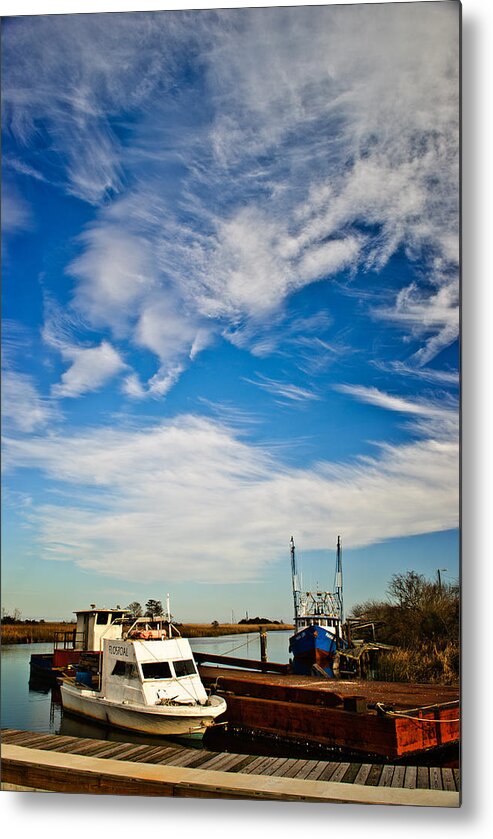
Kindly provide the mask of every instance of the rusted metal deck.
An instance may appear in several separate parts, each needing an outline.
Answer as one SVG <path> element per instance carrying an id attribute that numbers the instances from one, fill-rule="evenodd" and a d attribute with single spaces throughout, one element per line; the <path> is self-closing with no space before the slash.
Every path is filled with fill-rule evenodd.
<path id="1" fill-rule="evenodd" d="M 397 683 L 360 680 L 337 680 L 285 674 L 272 674 L 253 672 L 231 668 L 202 665 L 199 669 L 203 683 L 226 698 L 228 707 L 225 718 L 231 727 L 247 732 L 255 732 L 288 740 L 302 741 L 361 754 L 380 756 L 390 761 L 403 757 L 458 743 L 460 738 L 459 688 L 438 685 Z"/>
<path id="2" fill-rule="evenodd" d="M 144 745 L 6 729 L 2 733 L 2 782 L 55 791 L 84 792 L 88 791 L 111 794 L 179 794 L 175 791 L 170 793 L 165 785 L 160 793 L 143 784 L 133 787 L 128 780 L 97 785 L 95 775 L 84 779 L 85 788 L 77 788 L 77 773 L 67 776 L 67 769 L 79 767 L 83 773 L 84 763 L 56 760 L 52 765 L 43 753 L 98 759 L 96 768 L 103 777 L 106 772 L 104 762 L 124 762 L 129 778 L 139 775 L 138 765 L 201 770 L 200 782 L 204 788 L 209 782 L 216 792 L 217 778 L 210 776 L 210 772 L 231 776 L 247 776 L 298 781 L 322 782 L 330 786 L 330 800 L 366 801 L 370 803 L 385 803 L 377 791 L 386 788 L 393 790 L 406 790 L 403 800 L 392 800 L 387 803 L 421 803 L 419 795 L 413 800 L 408 791 L 427 791 L 456 793 L 455 797 L 436 798 L 444 806 L 458 806 L 458 794 L 460 790 L 460 772 L 456 769 L 441 767 L 403 766 L 273 757 L 208 751 L 201 749 L 170 745 Z M 225 794 L 216 797 L 269 797 L 272 788 L 262 782 L 245 784 L 223 776 L 221 783 Z M 294 794 L 292 786 L 275 788 L 282 791 L 281 798 L 293 800 L 309 800 L 312 791 L 316 800 L 324 800 L 323 791 L 329 789 L 318 783 L 315 790 L 297 788 Z M 346 792 L 335 794 L 335 784 L 362 787 L 351 796 Z M 112 778 L 120 776 L 120 772 L 107 768 Z M 174 776 L 167 774 L 168 783 Z"/>

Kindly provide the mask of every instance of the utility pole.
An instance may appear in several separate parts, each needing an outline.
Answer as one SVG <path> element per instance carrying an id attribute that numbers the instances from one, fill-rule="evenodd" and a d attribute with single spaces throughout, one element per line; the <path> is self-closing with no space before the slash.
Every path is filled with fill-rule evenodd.
<path id="1" fill-rule="evenodd" d="M 443 568 L 441 569 L 437 569 L 438 588 L 441 593 L 442 590 L 442 585 L 441 572 L 445 572 L 449 569 Z"/>

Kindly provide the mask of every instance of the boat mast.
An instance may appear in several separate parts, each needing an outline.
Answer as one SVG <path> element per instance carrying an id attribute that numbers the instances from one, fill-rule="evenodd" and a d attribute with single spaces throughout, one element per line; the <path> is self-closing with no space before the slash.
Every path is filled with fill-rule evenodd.
<path id="1" fill-rule="evenodd" d="M 167 621 L 169 625 L 171 622 L 170 601 L 170 595 L 171 594 L 167 593 L 166 598 L 166 605 Z"/>
<path id="2" fill-rule="evenodd" d="M 296 566 L 295 547 L 294 538 L 291 536 L 290 545 L 291 561 L 292 581 L 294 608 L 295 627 L 298 618 L 299 606 L 299 587 Z"/>
<path id="3" fill-rule="evenodd" d="M 336 575 L 336 593 L 339 601 L 340 613 L 341 625 L 343 620 L 343 587 L 342 564 L 342 550 L 341 537 L 338 535 L 337 544 Z"/>

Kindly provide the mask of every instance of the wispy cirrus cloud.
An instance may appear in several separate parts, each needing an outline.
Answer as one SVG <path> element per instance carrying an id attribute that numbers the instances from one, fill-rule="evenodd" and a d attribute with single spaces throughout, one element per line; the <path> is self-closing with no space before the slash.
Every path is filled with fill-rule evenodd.
<path id="1" fill-rule="evenodd" d="M 29 375 L 8 368 L 2 372 L 2 415 L 4 432 L 19 431 L 25 433 L 31 433 L 45 428 L 56 420 L 61 420 L 61 413 L 52 399 L 41 396 L 33 380 Z"/>
<path id="2" fill-rule="evenodd" d="M 252 384 L 273 395 L 280 404 L 305 404 L 306 402 L 317 401 L 322 397 L 314 391 L 288 382 L 284 382 L 268 378 L 259 374 L 257 379 L 244 378 L 248 383 Z"/>
<path id="3" fill-rule="evenodd" d="M 114 339 L 150 349 L 158 367 L 148 380 L 140 382 L 135 371 L 127 381 L 127 393 L 159 396 L 212 338 L 222 336 L 260 356 L 279 349 L 279 338 L 271 327 L 293 294 L 320 280 L 380 270 L 400 251 L 421 268 L 414 283 L 399 290 L 392 304 L 372 314 L 393 321 L 420 346 L 413 348 L 413 361 L 423 366 L 457 337 L 458 143 L 458 12 L 455 4 L 427 4 L 418 17 L 411 5 L 225 10 L 218 12 L 53 17 L 12 21 L 6 42 L 8 75 L 4 87 L 4 126 L 26 150 L 25 166 L 35 169 L 37 132 L 42 130 L 52 164 L 42 175 L 95 208 L 93 221 L 79 243 L 82 250 L 69 268 L 75 284 L 71 306 L 93 326 L 111 329 Z M 196 58 L 196 86 L 182 85 L 185 62 Z"/>
<path id="4" fill-rule="evenodd" d="M 458 440 L 459 428 L 459 407 L 458 400 L 449 396 L 432 399 L 408 399 L 383 392 L 374 387 L 370 387 L 350 385 L 336 385 L 335 389 L 359 401 L 392 411 L 413 417 L 411 430 L 423 436 L 434 436 L 438 439 L 449 440 L 455 444 Z"/>
<path id="5" fill-rule="evenodd" d="M 458 444 L 452 430 L 455 411 L 445 406 L 435 414 L 428 405 L 396 402 L 386 395 L 366 394 L 373 402 L 391 410 L 404 410 L 421 423 L 419 440 L 407 444 L 377 446 L 376 454 L 344 465 L 321 461 L 302 468 L 287 467 L 266 449 L 249 443 L 241 432 L 218 421 L 186 415 L 139 430 L 107 428 L 77 433 L 5 440 L 5 469 L 37 468 L 44 474 L 53 493 L 29 511 L 30 522 L 36 527 L 42 556 L 72 562 L 95 572 L 130 580 L 182 580 L 236 582 L 262 578 L 270 564 L 284 558 L 286 540 L 291 533 L 299 534 L 306 550 L 324 547 L 327 531 L 343 531 L 347 542 L 355 548 L 390 538 L 457 527 L 458 505 Z"/>
<path id="6" fill-rule="evenodd" d="M 389 362 L 375 362 L 374 365 L 377 369 L 394 374 L 406 376 L 436 385 L 459 387 L 460 382 L 459 372 L 454 370 L 447 370 L 435 369 L 403 363 L 398 361 L 393 361 Z"/>

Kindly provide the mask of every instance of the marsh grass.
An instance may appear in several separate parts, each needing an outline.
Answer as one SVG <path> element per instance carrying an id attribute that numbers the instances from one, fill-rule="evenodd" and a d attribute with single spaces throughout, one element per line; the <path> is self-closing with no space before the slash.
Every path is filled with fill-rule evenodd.
<path id="1" fill-rule="evenodd" d="M 218 626 L 207 624 L 191 624 L 185 623 L 178 626 L 181 634 L 185 637 L 191 638 L 200 637 L 218 637 L 226 635 L 238 634 L 259 633 L 259 626 L 266 631 L 280 631 L 293 629 L 293 625 L 279 624 L 263 624 L 259 625 L 253 624 L 219 624 Z"/>
<path id="2" fill-rule="evenodd" d="M 28 643 L 53 642 L 57 631 L 69 632 L 75 628 L 75 624 L 71 623 L 44 622 L 46 623 L 17 623 L 13 624 L 7 623 L 2 624 L 1 635 L 1 641 L 3 645 Z M 259 626 L 254 624 L 221 624 L 217 625 L 205 624 L 179 624 L 178 627 L 183 637 L 193 638 L 198 637 L 216 637 L 233 634 L 239 634 L 254 633 L 259 631 Z M 292 626 L 281 624 L 262 624 L 262 628 L 267 631 L 290 630 Z"/>
<path id="3" fill-rule="evenodd" d="M 54 642 L 55 632 L 70 632 L 75 628 L 75 624 L 64 622 L 45 622 L 41 623 L 3 623 L 1 629 L 1 645 L 28 643 Z"/>
<path id="4" fill-rule="evenodd" d="M 383 654 L 379 661 L 377 679 L 383 681 L 445 684 L 450 685 L 457 685 L 459 677 L 459 670 L 460 652 L 458 644 L 452 642 L 441 649 L 433 644 L 424 644 L 413 649 L 399 649 Z"/>

